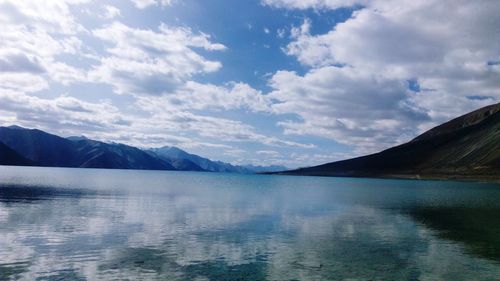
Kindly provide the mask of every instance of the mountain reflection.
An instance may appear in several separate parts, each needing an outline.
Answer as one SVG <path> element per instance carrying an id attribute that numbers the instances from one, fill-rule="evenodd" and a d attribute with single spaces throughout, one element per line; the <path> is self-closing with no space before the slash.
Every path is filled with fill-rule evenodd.
<path id="1" fill-rule="evenodd" d="M 34 201 L 56 199 L 54 198 L 62 197 L 79 198 L 85 196 L 95 196 L 99 195 L 101 196 L 105 195 L 105 192 L 98 192 L 94 190 L 89 190 L 78 188 L 58 188 L 47 186 L 28 186 L 20 185 L 22 186 L 10 185 L 0 185 L 0 201 L 8 203 L 19 202 L 25 202 L 25 203 Z"/>
<path id="2" fill-rule="evenodd" d="M 468 251 L 474 254 L 490 259 L 500 261 L 500 208 L 485 207 L 481 208 L 474 208 L 460 206 L 456 207 L 441 207 L 415 208 L 410 211 L 411 216 L 428 227 L 437 231 L 439 237 L 441 238 L 463 243 Z"/>

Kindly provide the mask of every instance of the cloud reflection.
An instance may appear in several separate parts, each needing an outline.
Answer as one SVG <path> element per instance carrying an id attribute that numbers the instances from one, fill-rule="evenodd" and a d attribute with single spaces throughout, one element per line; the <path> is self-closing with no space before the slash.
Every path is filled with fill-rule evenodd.
<path id="1" fill-rule="evenodd" d="M 329 179 L 314 179 L 315 187 L 300 186 L 302 179 L 287 177 L 229 176 L 225 177 L 209 174 L 200 175 L 209 186 L 187 181 L 193 174 L 171 173 L 166 177 L 171 181 L 163 181 L 165 173 L 150 174 L 141 190 L 129 190 L 124 188 L 123 192 L 103 194 L 90 187 L 68 196 L 53 195 L 51 200 L 18 201 L 0 200 L 0 279 L 87 279 L 232 280 L 330 280 L 365 279 L 407 280 L 428 279 L 484 280 L 493 279 L 500 274 L 500 268 L 494 257 L 476 256 L 466 251 L 467 243 L 454 243 L 454 239 L 440 234 L 436 229 L 445 227 L 424 224 L 408 211 L 409 199 L 400 197 L 401 190 L 385 194 L 391 199 L 383 204 L 374 197 L 370 205 L 367 200 L 366 189 L 358 187 L 344 189 L 345 182 L 333 182 Z M 400 201 L 407 202 L 397 208 L 388 208 Z M 3 200 L 9 192 L 4 191 L 0 196 Z M 425 204 L 419 203 L 411 203 L 422 208 Z M 67 191 L 54 188 L 55 193 Z M 39 190 L 33 193 L 48 194 Z"/>

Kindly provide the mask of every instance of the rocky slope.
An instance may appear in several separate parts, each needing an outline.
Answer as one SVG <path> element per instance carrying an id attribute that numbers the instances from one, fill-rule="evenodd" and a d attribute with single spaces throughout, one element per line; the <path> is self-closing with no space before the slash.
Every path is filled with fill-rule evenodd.
<path id="1" fill-rule="evenodd" d="M 447 178 L 470 179 L 500 180 L 500 102 L 477 110 L 461 116 L 425 132 L 409 142 L 374 154 L 346 160 L 329 163 L 317 166 L 281 172 L 281 174 L 302 175 L 337 176 L 371 177 L 410 178 Z"/>

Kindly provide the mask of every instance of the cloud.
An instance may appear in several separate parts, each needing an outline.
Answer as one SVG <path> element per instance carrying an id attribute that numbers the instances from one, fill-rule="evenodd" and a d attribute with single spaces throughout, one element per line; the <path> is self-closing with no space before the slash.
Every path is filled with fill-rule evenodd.
<path id="1" fill-rule="evenodd" d="M 270 98 L 279 101 L 272 105 L 273 111 L 278 114 L 293 113 L 301 117 L 301 121 L 282 121 L 277 123 L 284 128 L 285 134 L 312 135 L 332 139 L 347 145 L 355 145 L 364 152 L 371 151 L 394 144 L 400 135 L 404 133 L 411 135 L 414 129 L 411 125 L 428 119 L 426 113 L 406 103 L 410 93 L 405 82 L 397 80 L 362 72 L 350 67 L 341 68 L 330 66 L 312 70 L 303 76 L 287 71 L 280 71 L 274 74 L 270 80 L 270 85 L 274 90 L 269 94 Z"/>
<path id="2" fill-rule="evenodd" d="M 289 147 L 312 148 L 313 145 L 290 141 L 258 133 L 255 128 L 239 121 L 195 114 L 173 108 L 165 110 L 161 103 L 148 103 L 144 102 L 137 104 L 149 114 L 126 114 L 107 100 L 102 100 L 96 103 L 86 102 L 67 95 L 61 95 L 52 99 L 45 99 L 9 89 L 5 83 L 0 89 L 0 100 L 2 117 L 0 123 L 7 124 L 15 123 L 29 127 L 34 127 L 65 136 L 70 135 L 84 135 L 98 140 L 122 142 L 141 147 L 148 147 L 170 145 L 176 145 L 186 148 L 207 147 L 231 150 L 232 146 L 225 144 L 231 142 L 250 142 L 279 147 Z M 25 90 L 36 91 L 41 90 L 37 88 L 29 89 L 36 84 L 31 83 Z"/>
<path id="3" fill-rule="evenodd" d="M 500 99 L 499 69 L 491 67 L 490 61 L 496 61 L 499 56 L 500 37 L 495 31 L 500 20 L 500 6 L 491 1 L 478 2 L 458 1 L 372 1 L 364 3 L 360 1 L 345 2 L 333 1 L 276 1 L 270 0 L 263 3 L 279 7 L 303 9 L 336 9 L 341 5 L 364 4 L 365 8 L 355 11 L 350 19 L 336 25 L 327 33 L 311 35 L 311 21 L 306 19 L 302 25 L 291 30 L 292 41 L 284 49 L 285 53 L 294 57 L 309 70 L 303 76 L 287 71 L 277 71 L 268 82 L 273 89 L 269 96 L 279 102 L 272 108 L 279 113 L 296 113 L 301 120 L 279 122 L 287 134 L 314 135 L 333 139 L 341 143 L 355 146 L 358 152 L 372 152 L 408 140 L 425 129 L 461 114 Z M 419 92 L 409 90 L 409 80 L 418 85 Z M 487 99 L 469 99 L 471 95 L 491 97 Z"/>
<path id="4" fill-rule="evenodd" d="M 35 92 L 43 90 L 49 88 L 49 85 L 46 80 L 39 76 L 40 75 L 36 75 L 29 73 L 11 73 L 7 72 L 1 73 L 0 71 L 0 90 L 6 90 L 28 92 Z"/>
<path id="5" fill-rule="evenodd" d="M 138 128 L 142 131 L 153 134 L 168 131 L 174 132 L 195 133 L 200 139 L 210 139 L 214 142 L 247 142 L 279 147 L 315 148 L 315 146 L 311 144 L 291 141 L 272 136 L 265 135 L 257 132 L 256 128 L 240 121 L 223 118 L 197 114 L 174 107 L 168 107 L 163 103 L 149 99 L 139 99 L 137 106 L 149 114 L 147 118 L 135 122 Z"/>
<path id="6" fill-rule="evenodd" d="M 49 1 L 45 2 L 33 1 L 0 1 L 1 10 L 0 15 L 0 22 L 2 29 L 0 36 L 0 72 L 5 73 L 31 73 L 30 80 L 33 80 L 36 75 L 36 81 L 45 80 L 45 85 L 52 81 L 67 85 L 74 82 L 86 80 L 84 71 L 62 61 L 58 56 L 66 55 L 71 56 L 80 56 L 86 54 L 82 49 L 82 42 L 76 35 L 86 31 L 77 21 L 70 10 L 70 5 L 81 5 L 86 1 Z M 23 82 L 18 90 L 23 91 Z M 19 78 L 27 76 L 20 74 Z M 10 88 L 16 88 L 12 84 Z"/>
<path id="7" fill-rule="evenodd" d="M 89 0 L 56 0 L 38 1 L 34 0 L 30 1 L 17 1 L 1 0 L 0 5 L 2 11 L 0 18 L 0 23 L 6 23 L 20 25 L 30 22 L 36 25 L 37 29 L 42 29 L 51 32 L 66 34 L 74 34 L 85 29 L 79 24 L 71 13 L 70 6 L 75 5 L 80 5 L 89 2 Z"/>
<path id="8" fill-rule="evenodd" d="M 41 73 L 45 72 L 44 67 L 40 65 L 40 63 L 36 57 L 30 58 L 25 55 L 25 54 L 17 52 L 18 53 L 12 53 L 0 54 L 0 72 L 20 72 L 37 73 Z"/>
<path id="9" fill-rule="evenodd" d="M 262 4 L 267 5 L 278 8 L 295 9 L 302 9 L 300 10 L 309 9 L 314 9 L 318 10 L 325 9 L 335 9 L 343 7 L 349 7 L 357 5 L 363 5 L 369 2 L 368 0 L 262 0 Z"/>
<path id="10" fill-rule="evenodd" d="M 271 102 L 265 94 L 244 83 L 238 82 L 230 82 L 225 85 L 220 86 L 211 84 L 204 84 L 192 81 L 187 81 L 185 85 L 180 88 L 174 95 L 165 95 L 162 99 L 154 101 L 165 106 L 169 105 L 173 108 L 195 110 L 207 109 L 216 111 L 225 110 L 234 110 L 241 109 L 253 112 L 271 112 L 270 106 Z"/>
<path id="11" fill-rule="evenodd" d="M 304 150 L 316 147 L 305 136 L 324 138 L 354 147 L 352 155 L 376 151 L 408 140 L 429 127 L 473 109 L 500 100 L 499 38 L 496 23 L 500 21 L 499 6 L 492 1 L 412 1 L 262 0 L 263 5 L 285 9 L 313 9 L 317 12 L 357 6 L 350 19 L 332 26 L 329 30 L 317 33 L 314 18 L 294 27 L 275 30 L 285 54 L 302 64 L 300 72 L 283 69 L 268 75 L 268 87 L 256 88 L 244 81 L 229 81 L 214 83 L 210 74 L 219 71 L 226 56 L 217 59 L 213 56 L 227 48 L 207 34 L 187 27 L 143 22 L 138 26 L 118 22 L 121 11 L 147 13 L 131 7 L 103 5 L 95 9 L 94 3 L 85 0 L 51 1 L 0 1 L 0 76 L 1 122 L 20 123 L 29 127 L 36 126 L 58 134 L 81 133 L 107 141 L 121 141 L 138 146 L 179 145 L 183 147 L 213 147 L 218 144 L 239 159 L 253 159 L 251 153 L 239 153 L 251 147 L 256 151 L 277 151 L 282 156 L 267 154 L 268 162 L 276 163 L 296 158 L 306 162 L 333 160 L 341 154 L 313 151 L 310 156 Z M 174 1 L 137 0 L 132 4 L 141 9 L 171 6 Z M 263 133 L 258 126 L 269 118 L 279 129 L 271 133 Z M 76 88 L 81 84 L 94 91 L 87 100 L 84 91 Z M 224 81 L 225 73 L 216 74 L 216 81 Z M 280 148 L 292 149 L 301 153 L 292 155 Z M 103 105 L 96 101 L 101 94 Z M 237 119 L 228 118 L 237 113 Z"/>
<path id="12" fill-rule="evenodd" d="M 304 153 L 302 152 L 291 152 L 291 150 L 285 150 L 284 152 L 280 152 L 272 150 L 260 150 L 255 153 L 249 153 L 246 151 L 239 151 L 239 153 L 226 154 L 237 158 L 231 163 L 246 165 L 244 164 L 263 165 L 278 165 L 287 167 L 291 169 L 295 168 L 304 167 L 341 160 L 354 157 L 355 155 L 351 153 L 333 152 L 326 150 L 319 149 L 317 150 L 310 150 Z"/>
<path id="13" fill-rule="evenodd" d="M 143 147 L 151 146 L 176 145 L 186 148 L 208 147 L 215 149 L 236 151 L 234 143 L 250 143 L 254 145 L 278 147 L 313 148 L 312 144 L 296 142 L 260 133 L 257 128 L 240 121 L 211 116 L 210 113 L 228 110 L 241 110 L 254 113 L 272 114 L 271 103 L 266 94 L 242 82 L 229 82 L 219 85 L 194 81 L 194 76 L 214 72 L 222 67 L 221 62 L 204 57 L 207 52 L 224 51 L 227 47 L 212 40 L 210 36 L 201 32 L 195 32 L 186 27 L 175 27 L 161 24 L 155 29 L 135 28 L 116 21 L 109 23 L 108 19 L 115 19 L 121 15 L 120 9 L 106 4 L 95 11 L 83 1 L 71 1 L 49 2 L 45 5 L 33 2 L 1 2 L 0 22 L 2 26 L 0 53 L 0 100 L 1 124 L 18 124 L 28 127 L 34 127 L 64 136 L 84 134 L 88 137 L 104 141 L 115 141 Z M 87 101 L 70 86 L 75 83 L 83 83 L 88 86 L 95 87 L 94 83 L 110 85 L 114 93 L 133 95 L 128 101 L 114 96 L 113 101 L 106 99 Z M 87 29 L 75 11 L 80 11 L 98 21 L 95 29 Z M 171 1 L 142 1 L 138 6 L 144 8 L 150 5 L 170 5 Z M 99 84 L 97 88 L 105 97 L 113 93 Z M 54 89 L 65 93 L 57 96 Z"/>
<path id="14" fill-rule="evenodd" d="M 155 95 L 161 95 L 169 92 L 173 92 L 195 74 L 213 72 L 218 70 L 221 66 L 221 62 L 208 60 L 197 53 L 193 48 L 200 48 L 210 51 L 225 50 L 225 46 L 218 43 L 212 43 L 209 36 L 203 33 L 195 34 L 188 28 L 180 27 L 171 27 L 164 24 L 159 25 L 158 32 L 152 30 L 131 28 L 117 21 L 110 25 L 93 31 L 94 36 L 109 43 L 108 56 L 101 58 L 101 64 L 95 67 L 89 74 L 93 81 L 105 83 L 112 85 L 115 91 L 120 94 Z"/>
<path id="15" fill-rule="evenodd" d="M 108 19 L 112 19 L 116 17 L 120 17 L 121 16 L 121 12 L 120 9 L 114 6 L 109 5 L 105 5 L 104 8 L 105 12 L 103 16 L 104 18 Z"/>
<path id="16" fill-rule="evenodd" d="M 284 38 L 286 34 L 286 30 L 283 28 L 278 28 L 276 33 L 278 38 Z"/>
<path id="17" fill-rule="evenodd" d="M 131 0 L 135 5 L 137 8 L 142 9 L 149 7 L 153 5 L 158 5 L 156 6 L 164 7 L 172 5 L 173 1 L 174 0 Z"/>
<path id="18" fill-rule="evenodd" d="M 78 135 L 83 134 L 98 135 L 98 132 L 105 132 L 112 133 L 121 127 L 130 125 L 132 123 L 118 111 L 119 110 L 108 101 L 102 100 L 98 103 L 91 103 L 80 100 L 73 97 L 62 95 L 52 99 L 45 99 L 6 89 L 1 89 L 0 96 L 0 103 L 3 105 L 0 111 L 9 116 L 14 113 L 16 123 L 30 127 L 35 127 L 44 129 L 48 129 L 52 132 L 56 131 L 63 134 L 74 134 Z M 10 119 L 0 121 L 8 122 Z"/>
<path id="19" fill-rule="evenodd" d="M 267 157 L 278 157 L 282 155 L 279 152 L 271 150 L 260 150 L 256 152 L 259 155 L 263 155 Z"/>

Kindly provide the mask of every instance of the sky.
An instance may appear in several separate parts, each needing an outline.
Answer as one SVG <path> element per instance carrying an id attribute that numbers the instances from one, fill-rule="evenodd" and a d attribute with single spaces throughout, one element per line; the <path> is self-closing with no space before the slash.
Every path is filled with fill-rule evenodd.
<path id="1" fill-rule="evenodd" d="M 0 0 L 0 125 L 16 125 L 40 129 L 62 136 L 84 136 L 101 141 L 125 143 L 143 148 L 169 146 L 176 146 L 203 156 L 236 164 L 285 165 L 289 167 L 309 166 L 375 152 L 410 140 L 427 129 L 472 110 L 500 101 L 500 2 L 496 0 L 465 1 L 461 0 L 240 0 L 132 0 L 112 1 L 82 0 L 10 1 Z"/>

